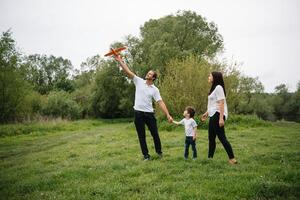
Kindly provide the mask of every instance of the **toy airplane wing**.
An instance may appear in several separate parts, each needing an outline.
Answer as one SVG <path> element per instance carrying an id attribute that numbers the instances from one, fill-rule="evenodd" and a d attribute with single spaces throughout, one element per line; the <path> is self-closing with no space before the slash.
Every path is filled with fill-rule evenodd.
<path id="1" fill-rule="evenodd" d="M 113 55 L 116 56 L 120 54 L 118 53 L 126 49 L 126 47 L 122 47 L 115 49 L 111 48 L 111 51 L 104 55 L 105 56 L 109 56 Z"/>

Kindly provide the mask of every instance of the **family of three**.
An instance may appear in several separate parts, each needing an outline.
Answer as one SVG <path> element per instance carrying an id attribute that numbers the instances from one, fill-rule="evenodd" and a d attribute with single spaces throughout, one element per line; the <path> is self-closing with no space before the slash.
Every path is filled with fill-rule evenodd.
<path id="1" fill-rule="evenodd" d="M 187 159 L 190 145 L 192 146 L 193 155 L 193 159 L 197 158 L 196 142 L 196 136 L 197 124 L 194 119 L 195 111 L 193 107 L 187 106 L 183 114 L 184 118 L 179 122 L 175 121 L 170 114 L 164 102 L 161 97 L 159 90 L 154 84 L 155 79 L 157 78 L 157 73 L 151 69 L 146 75 L 145 80 L 139 77 L 133 73 L 122 59 L 120 55 L 115 56 L 115 60 L 119 62 L 123 70 L 128 77 L 133 80 L 135 87 L 134 117 L 134 121 L 143 157 L 145 161 L 150 160 L 150 155 L 147 147 L 145 129 L 146 124 L 153 138 L 156 152 L 160 158 L 163 156 L 162 149 L 155 116 L 153 106 L 152 107 L 153 100 L 158 103 L 170 123 L 180 124 L 184 125 L 186 134 L 184 158 Z M 222 74 L 219 72 L 212 72 L 208 78 L 209 83 L 211 83 L 211 88 L 208 97 L 207 111 L 201 117 L 201 121 L 205 121 L 209 116 L 209 122 L 208 135 L 209 143 L 208 158 L 212 159 L 213 158 L 216 146 L 216 135 L 224 147 L 228 155 L 230 164 L 236 164 L 237 162 L 234 156 L 232 148 L 225 135 L 224 125 L 228 115 L 226 97 L 226 93 Z"/>

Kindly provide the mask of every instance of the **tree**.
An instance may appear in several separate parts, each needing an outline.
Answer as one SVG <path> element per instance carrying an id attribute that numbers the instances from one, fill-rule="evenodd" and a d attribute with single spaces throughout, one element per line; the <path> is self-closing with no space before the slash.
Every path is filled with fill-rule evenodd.
<path id="1" fill-rule="evenodd" d="M 91 72 L 95 71 L 97 67 L 101 66 L 104 61 L 101 57 L 100 55 L 96 55 L 86 59 L 86 61 L 82 62 L 80 66 L 81 68 L 81 72 Z"/>
<path id="2" fill-rule="evenodd" d="M 299 89 L 300 83 L 299 81 L 297 90 L 293 93 L 288 92 L 288 88 L 285 84 L 281 84 L 275 87 L 275 96 L 273 101 L 274 111 L 275 115 L 280 119 L 290 120 L 295 121 L 300 121 L 300 91 Z"/>
<path id="3" fill-rule="evenodd" d="M 240 103 L 239 105 L 238 112 L 244 114 L 253 114 L 254 112 L 255 105 L 252 104 L 256 101 L 253 98 L 255 95 L 263 93 L 264 89 L 263 84 L 259 81 L 258 77 L 254 78 L 245 76 L 241 76 L 239 82 L 238 91 L 240 99 Z"/>
<path id="4" fill-rule="evenodd" d="M 74 119 L 79 119 L 81 110 L 78 104 L 71 98 L 70 94 L 64 91 L 53 91 L 49 93 L 48 97 L 47 102 L 43 110 L 44 115 L 48 115 L 48 116 L 65 118 Z"/>
<path id="5" fill-rule="evenodd" d="M 109 61 L 102 63 L 102 66 L 97 68 L 95 83 L 93 90 L 92 104 L 94 112 L 97 117 L 110 118 L 123 117 L 127 117 L 132 116 L 132 111 L 134 91 L 134 87 L 132 83 L 126 78 L 116 65 L 116 64 Z"/>
<path id="6" fill-rule="evenodd" d="M 68 91 L 73 91 L 74 87 L 70 78 L 70 73 L 73 67 L 70 60 L 60 57 L 50 56 L 35 54 L 34 55 L 30 55 L 26 57 L 23 66 L 26 76 L 26 80 L 32 84 L 35 90 L 42 94 L 47 94 L 54 89 Z"/>
<path id="7" fill-rule="evenodd" d="M 275 87 L 275 95 L 273 101 L 274 113 L 278 119 L 282 119 L 284 118 L 285 106 L 286 103 L 289 98 L 288 88 L 285 84 L 281 84 Z"/>
<path id="8" fill-rule="evenodd" d="M 31 89 L 29 85 L 23 78 L 20 68 L 21 58 L 21 54 L 17 51 L 14 40 L 11 35 L 12 35 L 11 31 L 9 30 L 1 34 L 0 43 L 0 122 L 5 122 L 17 119 L 23 112 L 27 105 L 24 105 L 23 101 L 26 95 L 26 94 L 30 93 Z"/>
<path id="9" fill-rule="evenodd" d="M 93 89 L 95 82 L 95 77 L 96 73 L 95 71 L 98 67 L 102 65 L 103 60 L 98 56 L 93 56 L 92 58 L 88 58 L 86 61 L 81 64 L 81 72 L 79 72 L 76 76 L 75 75 L 73 80 L 75 89 L 72 93 L 72 95 L 74 99 L 80 106 L 82 110 L 82 116 L 80 117 L 84 118 L 88 116 L 92 116 L 94 113 L 92 107 Z"/>
<path id="10" fill-rule="evenodd" d="M 209 84 L 207 80 L 208 74 L 213 70 L 213 66 L 203 59 L 192 56 L 182 61 L 178 60 L 174 60 L 167 64 L 164 78 L 159 85 L 160 90 L 162 97 L 166 103 L 170 112 L 173 115 L 181 116 L 183 111 L 186 106 L 193 106 L 198 114 L 204 112 L 206 109 L 208 92 L 209 90 Z"/>
<path id="11" fill-rule="evenodd" d="M 212 58 L 223 49 L 223 41 L 222 37 L 218 32 L 217 26 L 212 22 L 208 22 L 202 16 L 190 11 L 178 11 L 175 15 L 171 15 L 155 20 L 152 19 L 145 23 L 141 28 L 141 37 L 140 42 L 136 41 L 140 53 L 137 53 L 141 65 L 144 65 L 149 68 L 156 68 L 163 72 L 164 72 L 164 67 L 170 60 L 175 58 L 182 59 L 189 55 L 195 55 L 201 58 Z"/>

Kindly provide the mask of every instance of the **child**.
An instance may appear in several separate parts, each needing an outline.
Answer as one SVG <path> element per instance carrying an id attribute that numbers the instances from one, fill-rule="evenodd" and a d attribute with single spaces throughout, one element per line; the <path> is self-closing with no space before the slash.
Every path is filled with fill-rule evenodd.
<path id="1" fill-rule="evenodd" d="M 196 141 L 196 136 L 197 124 L 193 118 L 195 114 L 195 110 L 193 107 L 189 106 L 187 107 L 186 107 L 184 112 L 183 114 L 185 118 L 183 119 L 179 122 L 173 120 L 173 123 L 178 125 L 181 124 L 185 126 L 185 132 L 186 136 L 185 143 L 185 147 L 184 158 L 187 159 L 188 157 L 189 151 L 189 147 L 191 144 L 193 153 L 193 159 L 195 159 L 197 158 Z"/>

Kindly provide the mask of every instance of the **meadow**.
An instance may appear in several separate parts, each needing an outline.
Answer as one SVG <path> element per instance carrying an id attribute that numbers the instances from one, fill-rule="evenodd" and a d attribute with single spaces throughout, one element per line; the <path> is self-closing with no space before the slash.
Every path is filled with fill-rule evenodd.
<path id="1" fill-rule="evenodd" d="M 160 134 L 163 147 L 164 157 L 161 159 L 155 154 L 152 139 L 148 131 L 147 140 L 152 160 L 146 162 L 142 160 L 138 141 L 132 119 L 112 120 L 102 120 L 56 121 L 19 124 L 0 125 L 0 199 L 141 199 L 240 199 L 300 199 L 300 123 L 278 122 L 270 123 L 241 118 L 234 118 L 227 126 L 227 136 L 232 145 L 239 164 L 230 166 L 223 146 L 218 141 L 214 160 L 207 160 L 207 132 L 205 123 L 198 131 L 197 145 L 198 153 L 198 160 L 183 160 L 184 131 L 182 127 L 178 127 L 164 123 L 160 123 Z"/>

